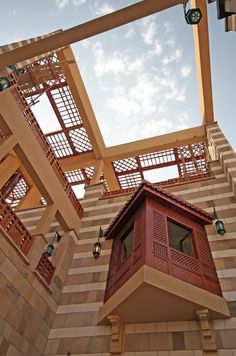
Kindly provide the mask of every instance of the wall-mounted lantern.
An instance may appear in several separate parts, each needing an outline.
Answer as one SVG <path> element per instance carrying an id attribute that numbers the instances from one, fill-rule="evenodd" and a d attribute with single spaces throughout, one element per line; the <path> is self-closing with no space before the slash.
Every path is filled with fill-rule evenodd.
<path id="1" fill-rule="evenodd" d="M 193 8 L 186 10 L 187 5 L 188 1 L 188 0 L 183 3 L 183 4 L 185 20 L 186 20 L 187 24 L 194 25 L 198 24 L 200 21 L 202 17 L 202 14 L 200 8 Z"/>
<path id="2" fill-rule="evenodd" d="M 99 241 L 100 238 L 103 237 L 103 231 L 101 227 L 100 227 L 98 236 L 98 240 L 94 243 L 93 250 L 93 252 L 92 252 L 95 258 L 98 258 L 100 256 L 101 252 L 101 243 Z"/>
<path id="3" fill-rule="evenodd" d="M 54 249 L 54 245 L 53 245 L 55 238 L 57 242 L 59 242 L 62 236 L 56 231 L 51 244 L 48 244 L 46 248 L 44 253 L 46 257 L 48 257 L 52 256 Z"/>
<path id="4" fill-rule="evenodd" d="M 224 235 L 226 231 L 225 228 L 223 221 L 219 219 L 218 215 L 215 209 L 215 207 L 213 207 L 213 214 L 215 221 L 216 219 L 215 226 L 218 234 L 222 236 Z"/>
<path id="5" fill-rule="evenodd" d="M 11 85 L 10 80 L 9 82 L 8 78 L 4 77 L 0 77 L 0 91 L 2 91 L 10 87 Z"/>

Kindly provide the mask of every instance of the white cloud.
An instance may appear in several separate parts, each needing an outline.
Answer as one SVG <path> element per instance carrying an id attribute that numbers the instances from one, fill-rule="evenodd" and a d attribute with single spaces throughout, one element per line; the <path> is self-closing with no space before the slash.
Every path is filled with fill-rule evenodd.
<path id="1" fill-rule="evenodd" d="M 88 1 L 86 0 L 54 0 L 57 7 L 60 9 L 65 8 L 63 7 L 70 5 L 68 4 L 72 4 L 76 6 L 79 6 L 86 3 Z"/>
<path id="2" fill-rule="evenodd" d="M 86 3 L 88 1 L 86 0 L 72 0 L 72 3 L 77 6 L 79 6 Z"/>
<path id="3" fill-rule="evenodd" d="M 55 3 L 58 8 L 61 9 L 68 5 L 69 4 L 69 0 L 55 0 Z"/>
<path id="4" fill-rule="evenodd" d="M 188 128 L 189 126 L 189 117 L 187 113 L 186 112 L 182 112 L 178 118 L 179 123 L 177 127 L 178 130 L 182 130 Z"/>
<path id="5" fill-rule="evenodd" d="M 184 102 L 186 99 L 185 92 L 186 92 L 185 88 L 181 87 L 183 88 L 180 88 L 177 94 L 175 99 L 177 100 L 175 101 Z"/>
<path id="6" fill-rule="evenodd" d="M 169 56 L 165 56 L 162 61 L 162 62 L 163 65 L 167 65 L 173 62 L 177 62 L 181 59 L 183 54 L 182 55 L 182 50 L 180 49 L 175 49 Z"/>
<path id="7" fill-rule="evenodd" d="M 125 36 L 125 38 L 133 38 L 135 35 L 136 34 L 134 28 L 132 27 L 130 28 L 129 29 L 126 33 Z"/>
<path id="8" fill-rule="evenodd" d="M 108 98 L 107 105 L 110 109 L 123 116 L 128 117 L 133 114 L 139 113 L 143 116 L 156 112 L 157 108 L 155 98 L 159 91 L 159 88 L 157 84 L 159 78 L 153 77 L 148 75 L 144 73 L 138 76 L 137 80 L 132 87 L 128 89 L 123 86 L 119 86 L 118 91 L 117 89 L 113 91 L 113 95 Z"/>
<path id="9" fill-rule="evenodd" d="M 111 5 L 107 2 L 101 5 L 97 6 L 96 10 L 95 11 L 96 15 L 98 15 L 102 16 L 113 12 L 114 11 L 115 11 Z"/>
<path id="10" fill-rule="evenodd" d="M 150 45 L 152 45 L 153 44 L 156 33 L 156 25 L 154 21 L 150 21 L 148 22 L 144 22 L 145 26 L 144 32 L 141 33 L 141 37 L 142 37 L 144 43 Z"/>
<path id="11" fill-rule="evenodd" d="M 185 65 L 187 66 L 183 66 L 181 69 L 181 76 L 184 78 L 188 77 L 190 74 L 192 70 L 191 66 Z"/>
<path id="12" fill-rule="evenodd" d="M 172 127 L 172 124 L 169 119 L 168 121 L 166 118 L 163 118 L 159 120 L 154 120 L 154 119 L 147 121 L 142 129 L 143 135 L 145 137 L 149 137 L 163 134 L 169 131 Z"/>
<path id="13" fill-rule="evenodd" d="M 117 75 L 121 72 L 125 72 L 125 62 L 124 58 L 117 53 L 108 60 L 107 61 L 105 57 L 102 50 L 100 48 L 97 52 L 97 56 L 95 66 L 94 65 L 96 76 L 99 77 L 103 76 L 104 74 L 111 73 L 115 75 Z"/>
<path id="14" fill-rule="evenodd" d="M 13 8 L 12 11 L 12 15 L 15 16 L 16 16 L 17 13 L 15 8 Z"/>
<path id="15" fill-rule="evenodd" d="M 163 51 L 163 47 L 161 43 L 159 42 L 161 41 L 156 40 L 155 42 L 155 46 L 154 50 L 155 54 L 160 55 Z"/>
<path id="16" fill-rule="evenodd" d="M 80 43 L 84 49 L 88 49 L 88 48 L 90 44 L 89 40 L 87 39 L 83 39 L 85 40 L 80 41 Z"/>
<path id="17" fill-rule="evenodd" d="M 116 76 L 122 73 L 127 76 L 133 73 L 140 73 L 143 69 L 146 58 L 145 56 L 140 56 L 136 58 L 128 55 L 128 54 L 116 51 L 106 56 L 103 49 L 102 45 L 100 42 L 93 45 L 93 50 L 95 59 L 95 63 L 94 67 L 96 76 L 101 77 L 106 74 L 113 74 Z"/>

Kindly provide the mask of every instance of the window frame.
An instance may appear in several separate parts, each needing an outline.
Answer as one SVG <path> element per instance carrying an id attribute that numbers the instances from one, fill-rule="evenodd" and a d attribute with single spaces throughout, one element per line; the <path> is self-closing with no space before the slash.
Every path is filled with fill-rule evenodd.
<path id="1" fill-rule="evenodd" d="M 133 246 L 135 235 L 135 227 L 134 220 L 127 228 L 123 234 L 122 235 L 120 239 L 121 247 L 121 263 L 125 262 L 131 256 L 133 252 Z M 124 241 L 129 235 L 131 232 L 132 230 L 133 232 L 133 234 L 131 244 L 131 250 L 128 256 L 125 257 L 124 254 L 124 250 L 125 246 Z"/>
<path id="2" fill-rule="evenodd" d="M 168 216 L 166 217 L 167 231 L 167 239 L 169 248 L 173 249 L 185 255 L 186 256 L 193 258 L 198 259 L 198 255 L 197 257 L 195 242 L 194 244 L 195 238 L 194 229 L 189 225 L 185 225 L 174 219 Z M 180 242 L 185 239 L 187 238 L 188 239 L 192 254 L 190 255 L 181 250 L 176 249 L 175 247 L 171 246 L 170 241 L 168 226 L 168 222 L 169 222 L 189 231 L 190 232 L 186 237 L 181 240 L 180 241 Z"/>

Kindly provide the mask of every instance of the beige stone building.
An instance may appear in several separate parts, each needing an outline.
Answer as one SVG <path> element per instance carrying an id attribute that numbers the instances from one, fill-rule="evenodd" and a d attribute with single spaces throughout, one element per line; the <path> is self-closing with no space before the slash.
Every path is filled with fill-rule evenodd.
<path id="1" fill-rule="evenodd" d="M 205 0 L 193 0 L 191 6 L 200 8 L 204 16 L 194 28 L 194 35 L 201 107 L 202 123 L 197 127 L 109 148 L 105 145 L 70 45 L 75 42 L 181 3 L 177 0 L 155 1 L 146 0 L 72 29 L 1 47 L 0 52 L 0 201 L 0 355 L 15 356 L 70 356 L 106 356 L 113 354 L 128 356 L 198 356 L 205 355 L 236 356 L 236 155 L 213 117 L 207 14 L 207 6 Z M 29 106 L 43 94 L 47 95 L 61 126 L 61 130 L 47 135 L 43 134 Z M 178 167 L 179 177 L 147 187 L 147 193 L 139 193 L 144 170 L 172 166 Z M 85 197 L 78 201 L 70 186 L 86 183 Z M 101 248 L 100 256 L 93 255 L 94 245 L 99 240 Z M 214 225 L 219 220 L 224 223 L 224 227 Z M 107 238 L 103 236 L 102 231 L 106 231 Z"/>

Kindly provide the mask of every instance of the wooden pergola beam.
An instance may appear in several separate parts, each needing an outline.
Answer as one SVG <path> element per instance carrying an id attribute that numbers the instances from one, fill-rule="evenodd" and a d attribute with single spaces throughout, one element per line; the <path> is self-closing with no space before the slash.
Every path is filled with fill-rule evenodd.
<path id="1" fill-rule="evenodd" d="M 8 66 L 34 57 L 50 51 L 54 51 L 60 48 L 93 36 L 124 25 L 141 18 L 174 6 L 183 2 L 180 0 L 144 0 L 114 12 L 92 20 L 85 23 L 57 33 L 53 35 L 5 53 L 0 55 L 0 70 Z"/>
<path id="2" fill-rule="evenodd" d="M 193 128 L 187 129 L 150 138 L 136 141 L 107 148 L 104 158 L 104 162 L 109 162 L 130 157 L 134 157 L 140 155 L 155 152 L 193 143 L 204 141 L 206 139 L 205 128 L 204 126 L 199 126 Z"/>
<path id="3" fill-rule="evenodd" d="M 93 152 L 87 152 L 89 153 L 84 153 L 80 155 L 66 158 L 62 158 L 58 160 L 61 167 L 64 172 L 67 172 L 72 170 L 85 168 L 96 165 L 97 160 Z"/>
<path id="4" fill-rule="evenodd" d="M 94 154 L 96 158 L 100 158 L 103 156 L 105 148 L 105 144 L 103 139 L 97 122 L 95 116 L 94 112 L 87 93 L 81 76 L 73 53 L 70 47 L 57 52 L 59 60 L 63 63 L 61 65 L 66 78 L 66 81 L 69 86 L 76 105 L 79 110 L 82 120 L 90 141 L 93 147 Z M 64 65 L 63 62 L 68 62 Z"/>
<path id="5" fill-rule="evenodd" d="M 211 69 L 210 62 L 210 58 L 209 39 L 208 28 L 207 9 L 206 0 L 191 0 L 191 6 L 194 8 L 200 8 L 203 16 L 199 24 L 192 26 L 193 28 L 195 55 L 197 74 L 199 91 L 200 101 L 200 107 L 203 124 L 207 124 L 215 122 L 214 121 L 212 92 Z"/>
<path id="6" fill-rule="evenodd" d="M 205 127 L 203 126 L 199 126 L 193 128 L 187 129 L 150 138 L 136 141 L 125 144 L 118 145 L 109 147 L 106 148 L 104 154 L 104 162 L 106 163 L 111 162 L 115 160 L 127 158 L 158 151 L 177 147 L 182 145 L 193 144 L 191 143 L 201 142 L 206 140 Z M 60 165 L 64 171 L 69 171 L 77 169 L 81 169 L 85 167 L 93 166 L 97 165 L 99 161 L 94 156 L 92 152 L 90 153 L 85 153 L 77 158 L 76 156 L 72 157 L 64 158 L 59 160 Z"/>

